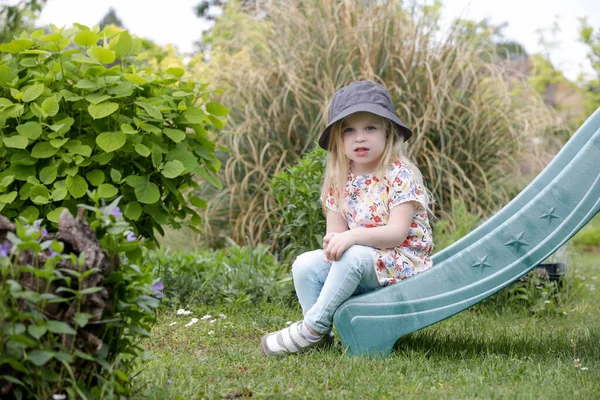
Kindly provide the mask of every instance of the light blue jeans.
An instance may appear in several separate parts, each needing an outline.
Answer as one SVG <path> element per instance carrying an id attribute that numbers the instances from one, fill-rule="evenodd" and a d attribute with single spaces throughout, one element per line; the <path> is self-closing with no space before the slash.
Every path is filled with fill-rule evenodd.
<path id="1" fill-rule="evenodd" d="M 297 257 L 292 267 L 293 279 L 297 295 L 303 311 L 305 323 L 318 332 L 323 334 L 328 332 L 332 329 L 334 312 L 344 301 L 353 295 L 362 294 L 380 288 L 375 269 L 372 248 L 360 245 L 354 245 L 346 250 L 338 261 L 326 263 L 323 249 L 304 253 Z"/>

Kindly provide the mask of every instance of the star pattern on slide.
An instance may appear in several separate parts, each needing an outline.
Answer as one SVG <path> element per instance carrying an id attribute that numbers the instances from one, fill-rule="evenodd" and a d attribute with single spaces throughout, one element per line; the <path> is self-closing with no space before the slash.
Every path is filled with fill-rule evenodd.
<path id="1" fill-rule="evenodd" d="M 552 224 L 552 219 L 557 219 L 561 218 L 559 217 L 554 214 L 556 207 L 552 207 L 538 218 L 543 219 L 548 219 L 549 223 L 549 225 Z"/>
<path id="2" fill-rule="evenodd" d="M 523 241 L 524 231 L 522 231 L 513 238 L 505 243 L 505 246 L 509 246 L 514 248 L 515 252 L 518 254 L 520 249 L 524 246 L 529 246 L 529 245 L 524 239 Z"/>
<path id="3" fill-rule="evenodd" d="M 484 255 L 486 256 L 480 258 L 472 265 L 470 266 L 473 268 L 481 268 L 481 272 L 483 273 L 484 269 L 487 267 L 492 267 L 491 265 L 487 263 L 487 261 L 489 254 Z"/>

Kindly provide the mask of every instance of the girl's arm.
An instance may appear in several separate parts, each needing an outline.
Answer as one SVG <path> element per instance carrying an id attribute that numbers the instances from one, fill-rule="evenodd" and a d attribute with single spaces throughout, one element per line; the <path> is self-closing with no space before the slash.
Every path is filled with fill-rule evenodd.
<path id="1" fill-rule="evenodd" d="M 346 221 L 340 212 L 338 212 L 328 209 L 326 216 L 326 236 L 332 233 L 340 233 L 346 231 L 349 229 L 348 225 Z"/>
<path id="2" fill-rule="evenodd" d="M 372 247 L 380 249 L 392 248 L 399 245 L 406 239 L 412 220 L 415 208 L 414 202 L 405 202 L 391 209 L 387 226 L 371 228 L 359 228 L 345 231 L 345 232 L 336 234 L 329 239 L 325 252 L 327 258 L 335 261 L 339 259 L 345 250 L 353 245 L 358 244 Z M 328 233 L 329 231 L 329 217 L 328 219 Z"/>

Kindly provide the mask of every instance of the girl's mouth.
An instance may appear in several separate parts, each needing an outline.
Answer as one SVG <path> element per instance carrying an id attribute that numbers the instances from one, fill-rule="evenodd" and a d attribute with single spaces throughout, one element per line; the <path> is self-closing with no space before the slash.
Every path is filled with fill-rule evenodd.
<path id="1" fill-rule="evenodd" d="M 363 156 L 367 154 L 369 150 L 368 148 L 364 147 L 358 147 L 354 149 L 355 154 L 358 156 Z"/>

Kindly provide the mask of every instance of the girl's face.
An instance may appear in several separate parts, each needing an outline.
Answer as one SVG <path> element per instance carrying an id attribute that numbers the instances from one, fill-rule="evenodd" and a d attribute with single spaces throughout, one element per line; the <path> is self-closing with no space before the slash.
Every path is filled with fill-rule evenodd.
<path id="1" fill-rule="evenodd" d="M 351 160 L 352 172 L 355 174 L 365 174 L 375 172 L 383 154 L 386 143 L 386 133 L 385 128 L 380 117 L 367 112 L 358 112 L 345 118 L 341 127 L 344 150 L 345 155 Z"/>

